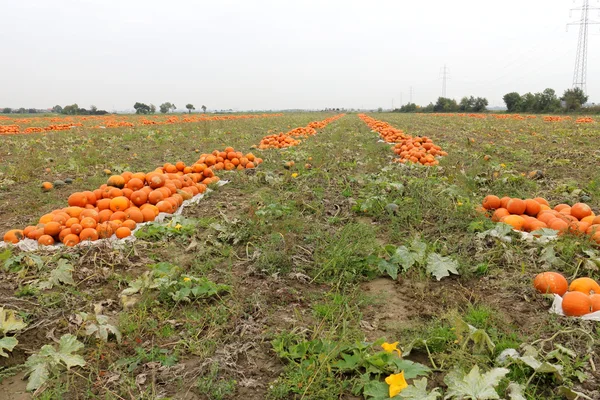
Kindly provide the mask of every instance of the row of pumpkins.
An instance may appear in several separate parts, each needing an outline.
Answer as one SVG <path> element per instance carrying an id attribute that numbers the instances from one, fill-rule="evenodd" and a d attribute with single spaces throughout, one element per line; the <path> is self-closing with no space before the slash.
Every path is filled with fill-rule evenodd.
<path id="1" fill-rule="evenodd" d="M 522 199 L 506 197 L 500 198 L 494 195 L 489 195 L 484 198 L 482 205 L 483 210 L 494 222 L 502 222 L 512 226 L 516 230 L 531 232 L 544 228 L 556 229 L 560 233 L 570 232 L 576 234 L 588 234 L 591 239 L 600 244 L 600 216 L 596 216 L 589 205 L 582 203 L 577 203 L 571 206 L 567 204 L 558 204 L 552 209 L 546 199 L 539 197 L 532 199 Z"/>
<path id="2" fill-rule="evenodd" d="M 114 236 L 120 239 L 130 236 L 137 224 L 153 221 L 160 212 L 174 214 L 184 201 L 205 192 L 208 185 L 219 182 L 220 178 L 214 174 L 216 170 L 253 169 L 263 161 L 251 153 L 245 154 L 228 147 L 223 151 L 216 150 L 209 154 L 202 154 L 196 162 L 189 166 L 180 161 L 175 164 L 167 163 L 151 172 L 125 172 L 120 175 L 113 175 L 108 178 L 107 182 L 94 191 L 75 192 L 68 197 L 68 207 L 55 210 L 41 217 L 37 225 L 27 226 L 24 230 L 16 229 L 7 231 L 3 238 L 5 242 L 16 243 L 26 238 L 37 240 L 38 244 L 47 246 L 60 242 L 67 246 L 74 246 L 82 241 L 93 241 Z"/>
<path id="3" fill-rule="evenodd" d="M 567 280 L 562 274 L 555 272 L 544 272 L 537 275 L 534 280 L 534 286 L 539 293 L 552 293 L 562 297 L 562 309 L 564 314 L 568 316 L 582 316 L 593 312 L 600 311 L 600 285 L 594 280 L 588 277 L 583 277 L 573 280 L 570 285 Z"/>
<path id="4" fill-rule="evenodd" d="M 414 137 L 406 134 L 401 130 L 396 128 L 385 122 L 377 120 L 364 114 L 358 114 L 359 118 L 372 130 L 378 132 L 384 141 L 395 144 L 393 150 L 398 157 L 393 161 L 400 163 L 419 163 L 423 165 L 431 166 L 440 164 L 436 157 L 447 156 L 447 152 L 443 151 L 441 147 L 437 145 L 428 137 Z"/>
<path id="5" fill-rule="evenodd" d="M 266 149 L 277 148 L 279 149 L 289 147 L 300 145 L 301 141 L 295 138 L 300 137 L 307 137 L 315 135 L 317 133 L 316 129 L 322 129 L 332 122 L 344 116 L 346 114 L 339 114 L 332 117 L 327 118 L 321 121 L 314 121 L 310 123 L 305 127 L 298 127 L 291 130 L 286 133 L 283 133 L 268 135 L 262 138 L 258 148 L 262 150 Z"/>

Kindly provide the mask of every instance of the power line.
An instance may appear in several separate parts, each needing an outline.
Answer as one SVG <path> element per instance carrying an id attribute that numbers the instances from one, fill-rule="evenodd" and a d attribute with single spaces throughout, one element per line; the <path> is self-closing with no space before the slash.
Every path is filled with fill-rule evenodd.
<path id="1" fill-rule="evenodd" d="M 589 19 L 589 10 L 600 10 L 599 8 L 590 7 L 589 0 L 583 0 L 582 7 L 570 9 L 572 11 L 581 11 L 580 22 L 572 22 L 567 24 L 567 31 L 569 25 L 579 25 L 579 33 L 573 80 L 573 88 L 580 88 L 584 93 L 586 92 L 587 78 L 587 60 L 588 38 L 588 25 L 600 24 L 600 23 Z"/>
<path id="2" fill-rule="evenodd" d="M 409 103 L 412 103 L 413 89 L 412 85 L 411 87 L 410 85 L 409 98 Z"/>

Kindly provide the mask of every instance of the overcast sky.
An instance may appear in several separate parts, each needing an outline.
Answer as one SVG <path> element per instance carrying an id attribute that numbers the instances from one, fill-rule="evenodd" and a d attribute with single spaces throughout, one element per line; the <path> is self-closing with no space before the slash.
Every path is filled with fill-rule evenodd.
<path id="1" fill-rule="evenodd" d="M 458 99 L 464 95 L 487 96 L 491 106 L 503 105 L 502 96 L 509 91 L 536 92 L 552 86 L 559 94 L 571 87 L 579 27 L 575 26 L 566 31 L 566 22 L 579 20 L 580 12 L 569 15 L 569 8 L 578 6 L 582 1 L 560 0 L 506 0 L 502 2 L 481 1 L 325 0 L 238 0 L 189 1 L 183 0 L 36 0 L 20 1 L 0 0 L 0 106 L 45 108 L 75 103 L 86 108 L 93 104 L 108 111 L 130 109 L 136 101 L 158 105 L 169 100 L 180 108 L 191 102 L 198 110 L 203 103 L 210 109 L 265 109 L 347 107 L 388 107 L 409 101 L 411 85 L 414 103 L 426 105 L 442 94 L 441 69 L 445 63 L 450 70 L 446 96 Z M 588 90 L 591 101 L 600 102 L 600 28 L 590 25 L 588 69 Z M 591 16 L 600 21 L 597 10 Z"/>

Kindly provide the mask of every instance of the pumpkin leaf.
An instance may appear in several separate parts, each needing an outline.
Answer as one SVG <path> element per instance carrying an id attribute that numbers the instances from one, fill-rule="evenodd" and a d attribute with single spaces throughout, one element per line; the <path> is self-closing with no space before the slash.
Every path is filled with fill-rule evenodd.
<path id="1" fill-rule="evenodd" d="M 439 281 L 444 277 L 450 276 L 450 273 L 459 274 L 457 269 L 458 263 L 449 257 L 442 256 L 437 253 L 430 253 L 427 259 L 427 263 L 426 268 L 427 272 L 435 277 Z"/>
<path id="2" fill-rule="evenodd" d="M 495 388 L 499 383 L 510 371 L 505 368 L 495 368 L 486 373 L 481 374 L 476 364 L 467 375 L 461 371 L 455 370 L 448 373 L 444 379 L 444 383 L 448 386 L 448 390 L 444 399 L 462 399 L 479 400 L 498 399 L 500 398 Z"/>
<path id="3" fill-rule="evenodd" d="M 527 400 L 523 393 L 524 391 L 524 386 L 514 382 L 512 382 L 508 385 L 507 389 L 509 396 L 510 400 Z"/>
<path id="4" fill-rule="evenodd" d="M 57 264 L 57 267 L 50 272 L 50 275 L 47 281 L 43 281 L 38 284 L 38 288 L 42 290 L 50 289 L 56 285 L 63 284 L 74 286 L 75 284 L 72 275 L 74 269 L 72 265 L 68 261 L 64 259 L 60 259 Z"/>
<path id="5" fill-rule="evenodd" d="M 592 398 L 580 392 L 575 391 L 571 388 L 564 386 L 560 386 L 558 389 L 558 394 L 559 394 L 563 396 L 569 400 L 579 400 L 583 399 L 588 400 L 593 400 Z"/>
<path id="6" fill-rule="evenodd" d="M 372 380 L 365 385 L 363 394 L 366 399 L 373 400 L 378 400 L 389 399 L 389 386 L 384 382 Z"/>
<path id="7" fill-rule="evenodd" d="M 15 332 L 23 329 L 28 325 L 12 310 L 6 310 L 2 307 L 0 307 L 0 332 L 4 335 L 9 332 Z"/>
<path id="8" fill-rule="evenodd" d="M 441 396 L 440 389 L 436 388 L 429 392 L 427 390 L 427 378 L 423 378 L 419 380 L 414 380 L 412 385 L 409 386 L 401 392 L 398 396 L 399 398 L 409 400 L 436 400 Z"/>
<path id="9" fill-rule="evenodd" d="M 422 364 L 413 362 L 411 361 L 397 357 L 391 360 L 396 367 L 398 371 L 403 371 L 405 379 L 412 379 L 421 376 L 427 375 L 431 371 L 428 367 Z"/>
<path id="10" fill-rule="evenodd" d="M 86 362 L 81 356 L 73 353 L 84 347 L 83 343 L 79 342 L 76 337 L 70 334 L 65 334 L 60 339 L 58 349 L 51 345 L 44 345 L 37 354 L 31 355 L 25 363 L 27 370 L 26 374 L 29 378 L 27 386 L 28 391 L 36 390 L 46 382 L 50 376 L 50 371 L 56 371 L 60 368 L 66 368 L 67 370 L 75 366 L 85 366 Z"/>
<path id="11" fill-rule="evenodd" d="M 7 357 L 8 357 L 8 354 L 3 350 L 12 351 L 17 344 L 18 344 L 18 340 L 16 338 L 12 337 L 3 337 L 0 341 L 0 356 Z"/>

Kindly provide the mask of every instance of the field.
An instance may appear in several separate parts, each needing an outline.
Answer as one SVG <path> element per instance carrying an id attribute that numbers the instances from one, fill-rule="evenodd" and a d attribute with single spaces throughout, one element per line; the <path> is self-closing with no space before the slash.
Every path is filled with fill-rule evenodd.
<path id="1" fill-rule="evenodd" d="M 189 120 L 160 125 L 142 124 L 134 117 L 122 117 L 134 125 L 97 129 L 95 120 L 70 129 L 0 135 L 0 232 L 36 224 L 41 216 L 63 206 L 72 192 L 96 189 L 107 180 L 106 168 L 113 173 L 144 171 L 181 160 L 190 166 L 203 154 L 230 146 L 265 159 L 254 169 L 217 172 L 229 184 L 216 188 L 173 220 L 149 224 L 136 233 L 137 239 L 118 248 L 102 245 L 24 252 L 10 246 L 0 252 L 0 305 L 15 312 L 27 325 L 11 333 L 19 343 L 0 360 L 0 399 L 26 399 L 25 361 L 33 354 L 46 354 L 48 373 L 35 395 L 42 399 L 385 399 L 396 383 L 384 379 L 402 370 L 410 386 L 397 398 L 436 399 L 435 392 L 453 398 L 493 399 L 490 390 L 504 399 L 600 399 L 600 323 L 548 313 L 553 298 L 535 291 L 532 282 L 537 273 L 553 270 L 571 279 L 582 276 L 600 279 L 600 249 L 589 236 L 567 233 L 554 240 L 521 240 L 517 232 L 501 230 L 477 209 L 486 195 L 547 199 L 551 204 L 584 202 L 600 213 L 600 124 L 595 121 L 539 117 L 373 113 L 369 115 L 413 136 L 428 136 L 447 153 L 435 167 L 391 162 L 396 154 L 355 114 L 346 114 L 288 149 L 258 149 L 261 138 L 335 116 L 331 113 L 297 113 L 260 118 L 225 120 Z M 74 182 L 44 193 L 39 185 L 69 178 Z M 31 126 L 48 126 L 45 120 L 18 124 L 21 133 Z M 48 350 L 62 341 L 65 353 Z M 75 336 L 82 346 L 65 341 Z M 73 365 L 66 373 L 64 358 Z"/>

